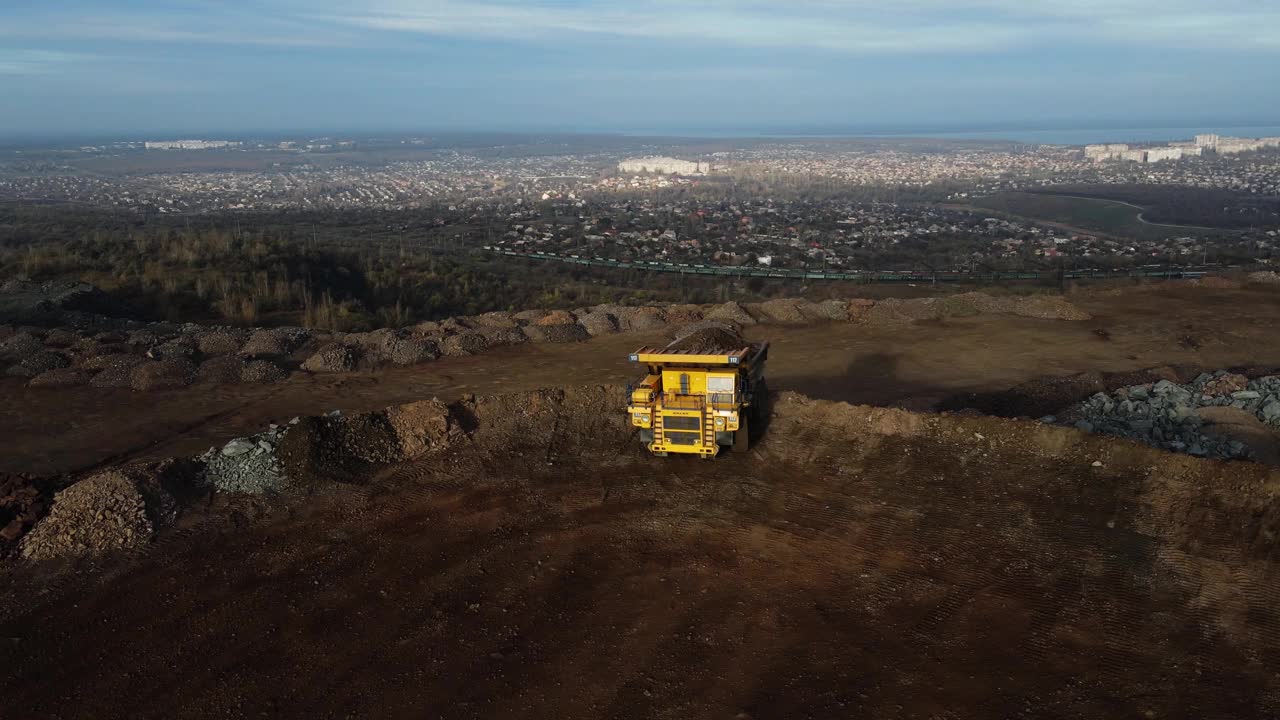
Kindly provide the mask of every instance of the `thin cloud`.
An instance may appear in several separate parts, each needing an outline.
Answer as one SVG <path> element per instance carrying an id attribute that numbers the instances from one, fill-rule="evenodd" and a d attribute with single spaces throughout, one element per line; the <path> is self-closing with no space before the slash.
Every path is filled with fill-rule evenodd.
<path id="1" fill-rule="evenodd" d="M 94 56 L 77 53 L 41 50 L 13 49 L 0 49 L 0 75 L 39 75 L 59 72 L 68 64 L 93 60 Z"/>
<path id="2" fill-rule="evenodd" d="M 1219 0 L 1211 5 L 1190 0 L 1061 0 L 1054 2 L 1007 0 L 633 0 L 372 0 L 363 3 L 334 0 L 260 0 L 254 3 L 186 3 L 182 12 L 154 8 L 104 12 L 102 4 L 82 1 L 74 9 L 0 9 L 0 37 L 24 41 L 79 39 L 161 44 L 211 44 L 280 47 L 386 48 L 394 36 L 458 37 L 545 44 L 592 38 L 690 47 L 810 50 L 855 54 L 943 54 L 1061 46 L 1101 46 L 1280 50 L 1280 4 L 1248 0 Z M 10 70 L 28 65 L 8 60 Z"/>

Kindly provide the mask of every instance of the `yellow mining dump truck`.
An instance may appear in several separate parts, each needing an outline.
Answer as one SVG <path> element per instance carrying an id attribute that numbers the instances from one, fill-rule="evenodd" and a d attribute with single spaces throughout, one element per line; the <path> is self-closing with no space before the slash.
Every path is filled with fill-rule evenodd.
<path id="1" fill-rule="evenodd" d="M 662 349 L 642 348 L 629 355 L 630 360 L 648 368 L 645 377 L 632 387 L 628 410 L 633 426 L 639 428 L 642 442 L 656 456 L 666 456 L 670 453 L 695 454 L 705 459 L 713 459 L 722 447 L 731 446 L 736 450 L 746 450 L 749 444 L 749 419 L 761 419 L 767 396 L 764 372 L 769 343 L 750 344 L 734 334 L 713 332 L 697 338 L 679 340 Z"/>

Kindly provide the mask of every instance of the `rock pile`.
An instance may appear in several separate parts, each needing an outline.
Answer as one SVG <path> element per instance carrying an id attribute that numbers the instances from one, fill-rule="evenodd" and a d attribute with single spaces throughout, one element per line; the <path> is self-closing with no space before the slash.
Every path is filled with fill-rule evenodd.
<path id="1" fill-rule="evenodd" d="M 413 366 L 440 358 L 481 354 L 495 348 L 530 343 L 571 343 L 616 333 L 650 333 L 714 320 L 738 328 L 759 324 L 792 325 L 829 322 L 903 323 L 992 312 L 1062 319 L 1083 319 L 1089 317 L 1062 298 L 1053 296 L 999 297 L 973 294 L 905 300 L 834 299 L 816 302 L 800 299 L 775 299 L 760 303 L 707 305 L 680 304 L 629 306 L 606 304 L 568 310 L 534 310 L 492 313 L 424 322 L 409 328 L 350 333 L 313 330 L 294 327 L 245 329 L 164 322 L 147 323 L 82 313 L 66 318 L 68 326 L 52 329 L 23 325 L 0 325 L 0 371 L 42 387 L 85 385 L 146 391 L 182 388 L 192 384 L 271 383 L 284 380 L 293 369 L 313 373 L 343 373 L 392 365 Z"/>
<path id="2" fill-rule="evenodd" d="M 219 491 L 255 494 L 281 491 L 286 481 L 286 473 L 276 451 L 289 428 L 272 424 L 266 431 L 254 436 L 233 439 L 220 448 L 214 446 L 197 459 L 204 464 L 206 480 Z M 292 424 L 298 423 L 296 417 Z"/>
<path id="3" fill-rule="evenodd" d="M 1166 380 L 1150 384 L 1122 388 L 1111 394 L 1099 393 L 1072 407 L 1057 417 L 1047 417 L 1045 421 L 1071 424 L 1083 430 L 1127 438 L 1158 447 L 1199 456 L 1223 459 L 1248 458 L 1252 453 L 1241 441 L 1205 433 L 1206 419 L 1201 414 L 1209 408 L 1230 408 L 1247 413 L 1274 429 L 1280 429 L 1280 376 L 1263 377 L 1251 381 L 1242 376 L 1220 371 L 1213 374 L 1202 374 L 1189 384 L 1179 384 Z"/>
<path id="4" fill-rule="evenodd" d="M 140 547 L 150 541 L 155 528 L 148 517 L 145 498 L 134 481 L 120 471 L 108 471 L 78 482 L 57 494 L 48 515 L 21 542 L 21 553 L 26 559 L 39 560 L 100 554 L 107 551 Z"/>
<path id="5" fill-rule="evenodd" d="M 746 347 L 748 343 L 735 331 L 731 327 L 708 324 L 681 336 L 668 345 L 666 349 L 672 351 L 713 354 L 726 353 Z"/>

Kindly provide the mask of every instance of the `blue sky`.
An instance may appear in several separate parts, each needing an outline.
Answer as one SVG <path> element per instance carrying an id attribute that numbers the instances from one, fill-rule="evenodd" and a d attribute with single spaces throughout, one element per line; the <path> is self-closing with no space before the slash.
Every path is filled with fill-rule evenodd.
<path id="1" fill-rule="evenodd" d="M 147 0 L 5 0 L 0 5 L 0 134 L 242 131 L 295 129 L 540 129 L 565 131 L 688 128 L 1056 126 L 1123 124 L 1280 123 L 1280 3 L 1272 0 L 891 0 L 372 0 L 242 0 L 174 2 Z"/>

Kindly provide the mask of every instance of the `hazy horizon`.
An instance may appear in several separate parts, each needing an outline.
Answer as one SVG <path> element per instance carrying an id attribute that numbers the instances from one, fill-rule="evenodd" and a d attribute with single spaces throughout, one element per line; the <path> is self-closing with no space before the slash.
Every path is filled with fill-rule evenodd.
<path id="1" fill-rule="evenodd" d="M 0 9 L 0 91 L 6 99 L 0 135 L 19 136 L 281 132 L 297 130 L 383 132 L 457 130 L 559 132 L 616 132 L 636 128 L 838 129 L 847 132 L 1007 129 L 1033 124 L 1040 128 L 1270 125 L 1280 121 L 1280 97 L 1264 89 L 1280 85 L 1280 8 L 1230 0 L 1209 7 L 1186 0 L 1076 0 L 1039 8 L 1011 0 L 905 0 L 890 6 L 858 0 L 803 0 L 784 3 L 713 0 L 533 0 L 314 2 L 263 0 L 234 7 L 209 2 L 144 0 L 124 8 L 104 0 L 52 0 Z"/>

